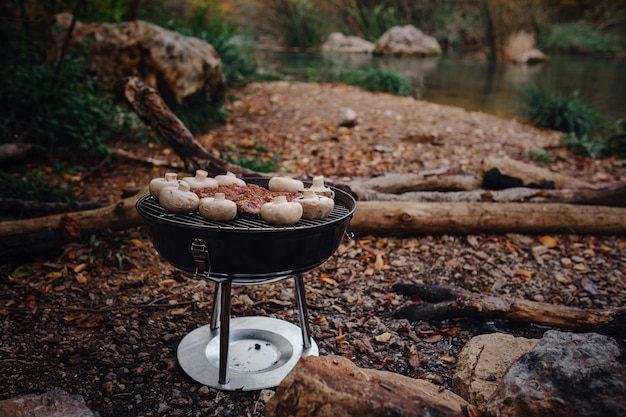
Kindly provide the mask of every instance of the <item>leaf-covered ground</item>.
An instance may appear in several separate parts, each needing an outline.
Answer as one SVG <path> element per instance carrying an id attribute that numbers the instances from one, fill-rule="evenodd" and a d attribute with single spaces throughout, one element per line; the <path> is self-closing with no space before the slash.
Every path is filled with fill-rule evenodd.
<path id="1" fill-rule="evenodd" d="M 57 387 L 84 397 L 89 407 L 103 416 L 261 416 L 267 392 L 221 392 L 193 381 L 177 366 L 176 347 L 185 334 L 209 322 L 213 283 L 183 273 L 158 257 L 144 228 L 102 233 L 66 245 L 58 259 L 0 266 L 0 400 L 28 393 L 41 393 Z M 449 389 L 458 352 L 473 335 L 496 331 L 539 337 L 545 329 L 500 322 L 462 319 L 412 324 L 393 317 L 397 307 L 418 301 L 394 293 L 390 287 L 397 282 L 451 284 L 479 293 L 503 295 L 584 308 L 615 308 L 626 302 L 626 239 L 620 236 L 572 235 L 371 236 L 348 236 L 328 262 L 304 275 L 313 335 L 322 354 L 344 355 L 363 367 L 382 369 L 432 381 Z M 480 176 L 480 162 L 485 155 L 506 155 L 596 183 L 626 180 L 625 163 L 612 159 L 596 161 L 579 158 L 558 146 L 559 135 L 518 122 L 405 98 L 364 92 L 354 87 L 280 82 L 248 85 L 230 104 L 231 120 L 199 138 L 205 146 L 237 156 L 279 158 L 285 171 L 300 175 L 324 175 L 336 181 L 391 172 L 414 172 L 449 167 Z M 124 191 L 144 184 L 168 170 L 122 159 L 82 179 L 74 179 L 81 200 L 116 201 Z M 269 316 L 297 323 L 292 279 L 269 284 L 234 287 L 233 316 L 256 315 Z M 154 157 L 180 163 L 166 147 L 118 144 L 141 158 Z M 343 107 L 355 109 L 360 121 L 354 128 L 336 126 Z M 549 164 L 536 162 L 537 151 L 551 156 Z"/>

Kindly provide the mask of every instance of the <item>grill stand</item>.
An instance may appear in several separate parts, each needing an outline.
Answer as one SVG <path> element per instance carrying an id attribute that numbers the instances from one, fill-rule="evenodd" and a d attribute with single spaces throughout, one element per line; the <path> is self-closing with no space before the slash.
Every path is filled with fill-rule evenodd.
<path id="1" fill-rule="evenodd" d="M 319 350 L 311 336 L 304 282 L 302 274 L 289 274 L 279 278 L 239 281 L 235 277 L 219 278 L 210 275 L 210 261 L 202 239 L 196 239 L 191 248 L 196 266 L 196 275 L 215 282 L 210 324 L 196 329 L 183 338 L 178 348 L 178 360 L 184 371 L 195 380 L 215 389 L 252 391 L 277 386 L 302 356 L 318 356 Z M 231 319 L 231 292 L 233 284 L 258 284 L 290 278 L 294 277 L 299 323 L 299 327 L 285 321 L 267 317 L 244 317 Z"/>

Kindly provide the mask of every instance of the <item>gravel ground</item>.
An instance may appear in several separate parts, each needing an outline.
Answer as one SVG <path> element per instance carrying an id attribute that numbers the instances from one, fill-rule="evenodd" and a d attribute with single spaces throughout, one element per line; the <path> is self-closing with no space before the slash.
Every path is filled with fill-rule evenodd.
<path id="1" fill-rule="evenodd" d="M 120 232 L 103 232 L 66 245 L 60 258 L 0 267 L 0 387 L 0 399 L 59 388 L 84 397 L 89 407 L 103 416 L 261 416 L 269 391 L 222 392 L 193 381 L 179 367 L 175 353 L 179 342 L 187 333 L 209 322 L 213 284 L 179 271 L 157 256 L 144 227 Z M 466 319 L 413 323 L 393 317 L 399 307 L 418 301 L 393 292 L 394 283 L 449 284 L 479 293 L 514 296 L 525 299 L 584 308 L 616 308 L 626 301 L 626 240 L 620 236 L 558 235 L 540 236 L 510 235 L 348 236 L 328 262 L 304 274 L 312 331 L 321 355 L 344 355 L 362 367 L 388 370 L 416 378 L 424 378 L 449 389 L 458 352 L 472 336 L 496 331 L 538 337 L 547 329 L 538 326 Z M 467 173 L 479 175 L 481 158 L 494 153 L 532 162 L 532 152 L 540 150 L 553 158 L 545 167 L 598 183 L 624 180 L 624 162 L 611 159 L 592 161 L 578 158 L 555 146 L 555 133 L 537 130 L 519 122 L 403 98 L 363 92 L 352 87 L 293 83 L 250 84 L 230 106 L 232 121 L 199 138 L 207 146 L 263 157 L 279 150 L 283 167 L 296 175 L 322 174 L 337 181 L 387 172 L 413 172 L 456 165 Z M 298 318 L 292 279 L 262 285 L 233 287 L 233 316 L 269 316 L 296 323 Z M 121 160 L 76 184 L 84 199 L 113 202 L 123 190 L 143 185 L 166 169 Z M 119 144 L 141 157 L 156 156 L 176 162 L 176 157 L 162 147 L 140 148 Z M 335 126 L 342 107 L 352 107 L 359 115 L 359 125 L 352 129 Z"/>

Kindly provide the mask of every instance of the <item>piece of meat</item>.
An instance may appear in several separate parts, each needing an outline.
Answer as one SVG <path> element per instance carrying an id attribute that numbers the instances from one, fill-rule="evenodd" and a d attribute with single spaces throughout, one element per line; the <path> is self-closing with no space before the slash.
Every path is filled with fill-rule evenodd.
<path id="1" fill-rule="evenodd" d="M 208 197 L 212 197 L 217 193 L 225 193 L 225 198 L 235 202 L 237 206 L 238 215 L 246 217 L 260 218 L 260 211 L 262 205 L 273 200 L 277 195 L 286 195 L 288 202 L 301 195 L 298 193 L 275 192 L 254 184 L 247 184 L 243 186 L 237 185 L 220 186 L 216 188 L 197 189 L 195 192 L 200 198 Z"/>

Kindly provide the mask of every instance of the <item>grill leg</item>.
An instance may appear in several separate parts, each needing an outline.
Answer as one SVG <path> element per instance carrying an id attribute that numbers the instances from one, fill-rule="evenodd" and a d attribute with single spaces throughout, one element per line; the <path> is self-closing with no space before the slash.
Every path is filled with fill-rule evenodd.
<path id="1" fill-rule="evenodd" d="M 221 303 L 222 285 L 222 281 L 216 281 L 214 287 L 213 304 L 211 316 L 210 329 L 214 331 L 220 326 L 218 322 L 220 315 Z"/>
<path id="2" fill-rule="evenodd" d="M 220 341 L 219 364 L 219 384 L 228 384 L 229 346 L 230 320 L 231 310 L 231 291 L 232 281 L 228 279 L 221 284 L 221 311 L 219 315 L 220 319 L 220 329 L 219 333 Z"/>
<path id="3" fill-rule="evenodd" d="M 311 333 L 309 323 L 308 310 L 306 302 L 304 282 L 303 278 L 301 274 L 297 274 L 294 278 L 295 278 L 295 286 L 297 298 L 297 304 L 299 317 L 300 327 L 302 332 L 303 342 L 303 347 L 305 350 L 311 348 Z"/>

